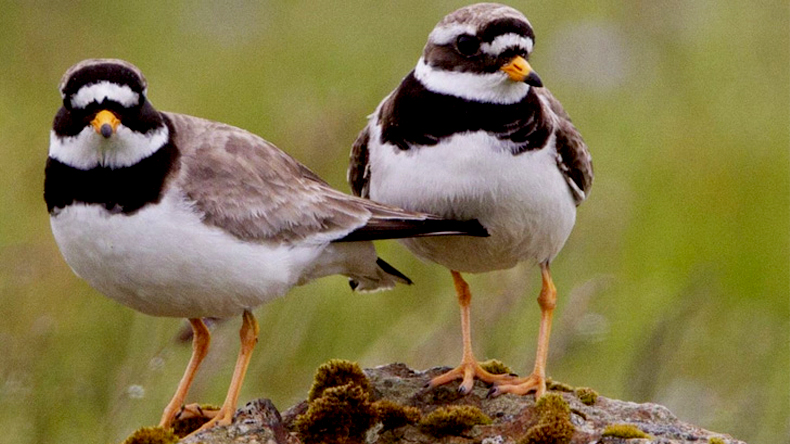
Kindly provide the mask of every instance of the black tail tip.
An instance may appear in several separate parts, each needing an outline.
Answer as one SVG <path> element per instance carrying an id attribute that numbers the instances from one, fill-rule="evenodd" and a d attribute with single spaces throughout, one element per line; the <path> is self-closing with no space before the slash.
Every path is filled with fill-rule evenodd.
<path id="1" fill-rule="evenodd" d="M 398 270 L 380 258 L 377 258 L 376 264 L 385 272 L 400 279 L 405 283 L 409 285 L 413 285 L 413 281 Z"/>
<path id="2" fill-rule="evenodd" d="M 465 224 L 467 224 L 469 235 L 479 237 L 488 237 L 491 235 L 486 228 L 476 219 L 471 219 L 473 220 L 464 221 Z"/>

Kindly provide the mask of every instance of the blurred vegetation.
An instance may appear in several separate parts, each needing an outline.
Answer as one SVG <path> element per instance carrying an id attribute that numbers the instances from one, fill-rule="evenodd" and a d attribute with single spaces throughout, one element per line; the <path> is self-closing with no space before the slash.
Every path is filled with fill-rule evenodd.
<path id="1" fill-rule="evenodd" d="M 753 443 L 788 443 L 790 434 L 789 181 L 790 76 L 788 3 L 784 1 L 554 1 L 512 3 L 528 15 L 538 35 L 532 64 L 573 117 L 595 156 L 596 180 L 590 199 L 580 208 L 576 230 L 552 267 L 560 294 L 548 370 L 553 379 L 593 387 L 605 396 L 666 404 L 681 418 Z M 263 135 L 343 191 L 347 153 L 366 116 L 415 64 L 429 31 L 443 15 L 465 4 L 457 1 L 351 1 L 229 2 L 1 2 L 0 27 L 0 409 L 0 441 L 8 444 L 118 442 L 138 427 L 156 423 L 188 360 L 190 347 L 174 339 L 183 321 L 142 316 L 103 297 L 72 274 L 53 243 L 41 194 L 50 123 L 60 104 L 56 84 L 71 64 L 88 57 L 122 57 L 140 66 L 150 82 L 149 97 L 156 107 L 226 122 Z M 421 263 L 395 242 L 381 242 L 379 254 L 414 279 L 417 285 L 375 295 L 351 295 L 343 278 L 327 278 L 292 291 L 290 295 L 256 310 L 262 334 L 240 399 L 266 396 L 282 409 L 305 397 L 316 366 L 331 358 L 346 358 L 368 367 L 401 360 L 417 368 L 458 363 L 461 350 L 458 312 L 449 273 L 437 265 Z M 474 347 L 479 358 L 497 357 L 524 374 L 531 368 L 537 334 L 539 273 L 534 269 L 518 269 L 472 277 Z M 217 327 L 211 352 L 189 399 L 217 403 L 223 399 L 238 348 L 238 318 Z"/>

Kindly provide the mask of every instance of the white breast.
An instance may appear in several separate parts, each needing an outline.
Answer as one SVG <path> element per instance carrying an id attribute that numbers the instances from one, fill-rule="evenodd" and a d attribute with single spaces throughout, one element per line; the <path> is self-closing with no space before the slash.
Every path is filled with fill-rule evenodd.
<path id="1" fill-rule="evenodd" d="M 203 224 L 187 204 L 174 193 L 169 193 L 158 205 L 149 205 L 132 215 L 110 214 L 99 206 L 76 204 L 69 206 L 51 218 L 52 231 L 66 261 L 78 275 L 107 296 L 134 309 L 151 315 L 181 317 L 233 316 L 283 294 L 299 281 L 306 268 L 318 257 L 326 244 L 312 244 L 296 247 L 244 242 L 216 228 Z"/>
<path id="2" fill-rule="evenodd" d="M 487 238 L 458 237 L 410 239 L 403 242 L 416 254 L 459 271 L 478 272 L 509 268 L 521 261 L 538 262 L 549 261 L 557 254 L 569 235 L 575 221 L 575 205 L 567 184 L 557 166 L 553 137 L 549 141 L 549 148 L 513 155 L 507 143 L 482 131 L 454 135 L 436 145 L 402 151 L 389 144 L 381 145 L 377 126 L 371 125 L 370 159 L 371 167 L 370 199 L 418 211 L 422 211 L 457 219 L 477 219 L 488 229 L 491 236 Z"/>

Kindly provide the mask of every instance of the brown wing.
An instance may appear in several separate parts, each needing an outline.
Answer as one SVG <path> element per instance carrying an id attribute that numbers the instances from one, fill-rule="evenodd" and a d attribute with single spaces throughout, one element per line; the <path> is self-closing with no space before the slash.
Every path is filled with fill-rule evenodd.
<path id="1" fill-rule="evenodd" d="M 368 145 L 370 137 L 369 130 L 367 126 L 360 132 L 351 149 L 349 167 L 347 173 L 347 179 L 355 196 L 369 198 L 369 190 L 370 170 Z"/>
<path id="2" fill-rule="evenodd" d="M 591 188 L 594 175 L 591 156 L 586 145 L 578 131 L 572 123 L 570 118 L 557 99 L 545 88 L 535 88 L 536 93 L 548 103 L 551 110 L 556 116 L 557 125 L 555 131 L 558 156 L 557 162 L 560 169 L 564 174 L 574 196 L 577 205 L 581 204 L 586 198 Z"/>
<path id="3" fill-rule="evenodd" d="M 458 225 L 456 221 L 445 221 L 431 216 L 408 212 L 344 194 L 333 189 L 310 170 L 265 140 L 239 128 L 184 115 L 165 113 L 176 129 L 175 142 L 181 152 L 182 169 L 178 179 L 178 184 L 203 217 L 205 223 L 224 229 L 240 239 L 289 243 L 324 234 L 327 241 L 384 239 L 419 235 L 479 233 L 479 224 Z"/>
<path id="4" fill-rule="evenodd" d="M 341 193 L 335 191 L 308 169 L 270 143 L 246 131 L 230 126 L 188 116 L 167 113 L 177 132 L 175 141 L 182 154 L 182 172 L 179 179 L 179 185 L 203 216 L 205 223 L 219 227 L 244 240 L 270 240 L 278 242 L 294 242 L 320 233 L 337 232 L 341 236 L 364 224 L 371 215 L 365 208 Z"/>

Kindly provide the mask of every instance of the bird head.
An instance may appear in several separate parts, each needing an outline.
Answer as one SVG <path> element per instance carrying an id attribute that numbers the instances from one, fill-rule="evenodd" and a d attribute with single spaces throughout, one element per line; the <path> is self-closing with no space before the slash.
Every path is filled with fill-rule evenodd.
<path id="1" fill-rule="evenodd" d="M 60 85 L 60 90 L 63 101 L 63 107 L 71 113 L 73 118 L 82 122 L 89 122 L 96 134 L 108 139 L 115 134 L 120 124 L 129 118 L 136 118 L 146 101 L 147 82 L 138 68 L 127 62 L 115 59 L 90 59 L 79 63 L 70 68 L 64 75 Z"/>
<path id="2" fill-rule="evenodd" d="M 59 88 L 62 99 L 62 106 L 54 120 L 50 146 L 50 155 L 75 167 L 88 168 L 97 165 L 116 167 L 129 166 L 150 154 L 168 141 L 168 131 L 162 117 L 147 100 L 147 83 L 140 69 L 128 62 L 116 59 L 89 59 L 78 63 L 67 70 L 62 79 Z"/>
<path id="3" fill-rule="evenodd" d="M 481 3 L 462 8 L 444 17 L 431 32 L 414 75 L 430 90 L 474 101 L 496 103 L 514 103 L 522 99 L 532 87 L 542 87 L 541 79 L 528 62 L 535 41 L 533 29 L 525 16 L 515 9 L 502 5 L 490 3 Z"/>

